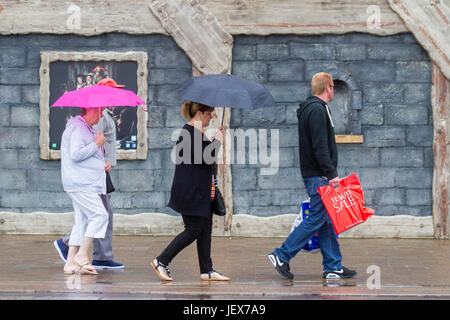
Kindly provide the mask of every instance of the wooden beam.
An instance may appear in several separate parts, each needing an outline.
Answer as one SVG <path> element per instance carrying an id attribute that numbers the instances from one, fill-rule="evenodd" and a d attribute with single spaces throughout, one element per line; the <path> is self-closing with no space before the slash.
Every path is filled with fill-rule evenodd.
<path id="1" fill-rule="evenodd" d="M 86 0 L 73 1 L 45 0 L 26 0 L 22 1 L 8 0 L 3 0 L 1 4 L 3 10 L 0 11 L 0 34 L 6 35 L 11 34 L 43 33 L 54 34 L 77 34 L 85 36 L 99 35 L 104 33 L 119 32 L 134 34 L 167 34 L 157 19 L 147 10 L 148 0 L 121 1 L 113 0 L 96 1 Z"/>
<path id="2" fill-rule="evenodd" d="M 409 215 L 385 216 L 380 216 L 374 215 L 365 222 L 347 230 L 338 235 L 341 238 L 433 238 L 433 226 L 431 216 L 423 217 L 417 217 Z M 233 223 L 232 236 L 245 237 L 279 237 L 286 238 L 289 234 L 293 223 L 297 215 L 295 214 L 286 214 L 267 217 L 261 217 L 245 214 L 234 214 Z"/>
<path id="3" fill-rule="evenodd" d="M 414 35 L 416 39 L 428 53 L 433 61 L 440 69 L 447 79 L 450 79 L 450 43 L 449 38 L 450 32 L 449 28 L 450 12 L 450 7 L 442 1 L 406 0 L 389 0 L 390 6 L 402 19 L 410 32 Z"/>
<path id="4" fill-rule="evenodd" d="M 231 164 L 227 162 L 229 152 L 231 152 L 230 147 L 231 145 L 225 133 L 224 142 L 218 156 L 221 160 L 218 165 L 219 187 L 223 196 L 227 213 L 224 217 L 214 217 L 217 224 L 219 233 L 224 236 L 231 236 L 231 227 L 233 216 L 233 200 L 232 179 Z M 224 126 L 230 128 L 231 114 L 231 108 L 218 108 L 222 109 L 221 116 L 217 121 L 217 125 L 223 121 Z"/>
<path id="5" fill-rule="evenodd" d="M 365 222 L 339 234 L 339 238 L 433 238 L 433 224 L 431 216 L 419 217 L 408 215 L 386 216 L 378 216 L 374 215 Z M 73 212 L 50 213 L 46 212 L 18 213 L 0 211 L 0 234 L 56 234 L 63 235 L 70 231 L 73 225 Z M 184 227 L 181 217 L 157 212 L 152 213 L 126 214 L 114 213 L 114 235 L 174 236 L 183 231 Z M 282 214 L 269 217 L 261 217 L 245 214 L 236 214 L 233 218 L 233 227 L 229 236 L 236 237 L 279 237 L 284 239 L 288 236 L 293 223 L 298 214 Z"/>
<path id="6" fill-rule="evenodd" d="M 193 64 L 198 70 L 204 74 L 213 73 L 228 73 L 231 67 L 231 60 L 233 39 L 231 35 L 223 29 L 214 16 L 196 0 L 150 0 L 149 5 L 151 11 L 159 20 L 164 29 L 170 34 L 191 60 Z"/>
<path id="7" fill-rule="evenodd" d="M 360 144 L 363 143 L 363 136 L 361 135 L 335 135 L 336 144 L 337 143 L 343 144 L 346 143 L 356 143 Z"/>
<path id="8" fill-rule="evenodd" d="M 361 32 L 379 35 L 391 35 L 408 31 L 401 20 L 391 9 L 386 0 L 323 0 L 319 1 L 301 0 L 206 0 L 202 3 L 215 15 L 224 28 L 232 34 L 248 34 L 259 35 L 282 34 L 342 34 L 352 32 Z"/>
<path id="9" fill-rule="evenodd" d="M 320 1 L 300 0 L 201 0 L 201 5 L 214 15 L 227 32 L 234 35 L 241 34 L 266 35 L 273 34 L 342 34 L 352 32 L 361 32 L 379 35 L 390 35 L 408 32 L 402 20 L 392 10 L 386 0 L 324 0 Z M 6 35 L 13 34 L 43 33 L 48 34 L 77 34 L 87 36 L 116 32 L 134 34 L 168 34 L 157 18 L 148 10 L 149 0 L 118 1 L 114 0 L 93 1 L 89 0 L 66 1 L 54 0 L 2 0 L 0 12 L 0 34 Z M 376 18 L 379 13 L 379 25 L 374 26 L 372 17 Z"/>
<path id="10" fill-rule="evenodd" d="M 450 113 L 450 82 L 443 74 L 437 66 L 433 63 L 432 70 L 432 100 L 433 116 L 434 138 L 433 142 L 434 158 L 434 169 L 433 176 L 432 197 L 433 219 L 435 234 L 435 238 L 445 239 L 449 239 L 449 220 L 450 212 L 449 208 L 450 194 L 449 178 L 450 170 L 450 123 L 449 119 Z"/>

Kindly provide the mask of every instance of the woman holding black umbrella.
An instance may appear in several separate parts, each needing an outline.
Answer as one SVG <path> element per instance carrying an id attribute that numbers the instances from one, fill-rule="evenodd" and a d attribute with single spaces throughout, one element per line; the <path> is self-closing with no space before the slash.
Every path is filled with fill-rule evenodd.
<path id="1" fill-rule="evenodd" d="M 186 229 L 175 237 L 159 256 L 151 261 L 151 266 L 161 280 L 173 281 L 168 265 L 177 254 L 197 239 L 197 250 L 201 276 L 201 280 L 213 280 L 226 281 L 231 279 L 213 269 L 211 254 L 211 244 L 212 222 L 211 202 L 214 197 L 216 168 L 215 158 L 223 141 L 223 126 L 218 129 L 212 142 L 204 136 L 204 129 L 215 116 L 214 108 L 198 103 L 189 101 L 182 104 L 182 114 L 188 122 L 182 129 L 176 148 L 176 167 L 168 206 L 181 214 Z"/>

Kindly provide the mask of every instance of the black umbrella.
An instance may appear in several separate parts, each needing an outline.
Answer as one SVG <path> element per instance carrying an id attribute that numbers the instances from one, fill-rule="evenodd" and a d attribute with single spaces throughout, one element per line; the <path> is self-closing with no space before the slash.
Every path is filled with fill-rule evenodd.
<path id="1" fill-rule="evenodd" d="M 177 89 L 180 98 L 186 101 L 190 101 L 199 103 L 213 107 L 225 107 L 249 109 L 253 109 L 274 106 L 275 102 L 272 96 L 266 88 L 259 83 L 232 75 L 222 74 L 209 74 L 202 76 L 193 76 L 181 84 Z"/>

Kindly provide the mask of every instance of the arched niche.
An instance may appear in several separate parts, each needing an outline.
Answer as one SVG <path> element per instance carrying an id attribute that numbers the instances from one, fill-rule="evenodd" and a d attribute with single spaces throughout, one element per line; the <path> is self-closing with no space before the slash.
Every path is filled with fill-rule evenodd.
<path id="1" fill-rule="evenodd" d="M 334 126 L 334 133 L 340 135 L 344 135 L 351 134 L 351 125 L 352 121 L 351 116 L 350 90 L 348 84 L 341 80 L 334 80 L 334 96 L 332 101 L 328 103 L 331 109 Z"/>
<path id="2" fill-rule="evenodd" d="M 328 70 L 325 71 L 332 76 L 335 85 L 334 90 L 334 95 L 333 100 L 329 103 L 334 121 L 336 138 L 337 143 L 363 143 L 363 137 L 361 134 L 361 123 L 359 117 L 359 113 L 361 109 L 362 99 L 361 100 L 362 95 L 358 83 L 349 72 L 339 68 Z"/>

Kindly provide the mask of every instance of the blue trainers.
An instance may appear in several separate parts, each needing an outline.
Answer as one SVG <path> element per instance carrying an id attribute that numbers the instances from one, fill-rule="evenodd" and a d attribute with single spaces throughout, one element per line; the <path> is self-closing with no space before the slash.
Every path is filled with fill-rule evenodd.
<path id="1" fill-rule="evenodd" d="M 68 246 L 64 244 L 62 237 L 61 239 L 56 240 L 53 242 L 54 246 L 59 254 L 61 259 L 65 262 L 66 262 L 69 248 Z"/>
<path id="2" fill-rule="evenodd" d="M 92 266 L 96 269 L 102 270 L 105 269 L 120 269 L 124 268 L 124 265 L 120 263 L 115 262 L 112 260 L 93 260 L 92 262 Z"/>

